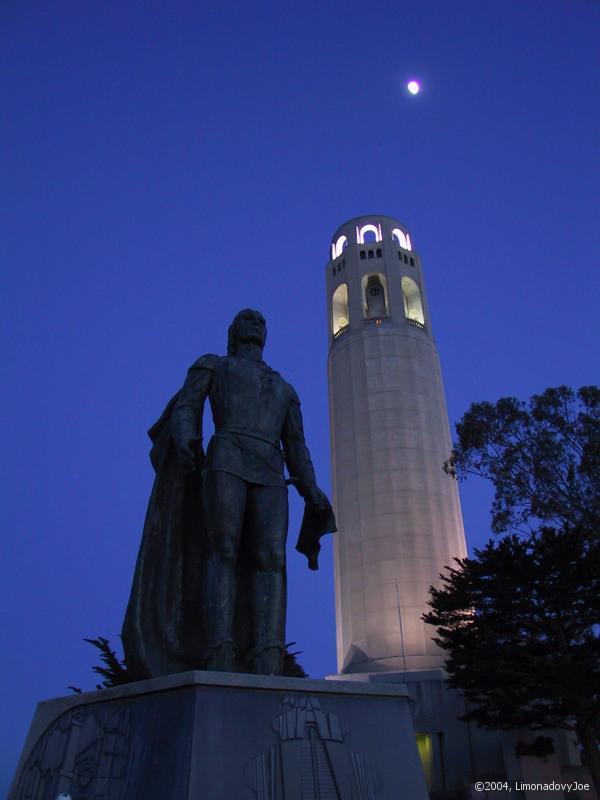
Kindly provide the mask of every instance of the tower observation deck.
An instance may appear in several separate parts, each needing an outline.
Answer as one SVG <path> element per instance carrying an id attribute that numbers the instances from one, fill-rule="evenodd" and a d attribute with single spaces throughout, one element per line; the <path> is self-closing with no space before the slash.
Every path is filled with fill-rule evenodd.
<path id="1" fill-rule="evenodd" d="M 467 555 L 457 482 L 443 472 L 443 463 L 450 456 L 451 440 L 439 360 L 433 337 L 421 263 L 406 226 L 390 217 L 375 215 L 355 218 L 342 225 L 333 236 L 326 274 L 329 349 L 328 372 L 334 504 L 340 533 L 335 538 L 335 576 L 338 673 L 423 670 L 442 666 L 444 653 L 432 642 L 433 629 L 420 620 L 427 607 L 429 585 L 439 585 L 439 573 L 455 558 Z"/>

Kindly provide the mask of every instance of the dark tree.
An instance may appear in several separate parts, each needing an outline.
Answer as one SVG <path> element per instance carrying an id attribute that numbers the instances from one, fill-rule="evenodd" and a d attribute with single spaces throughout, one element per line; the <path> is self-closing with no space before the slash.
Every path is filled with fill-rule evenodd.
<path id="1" fill-rule="evenodd" d="M 576 394 L 565 386 L 532 397 L 528 404 L 513 398 L 472 405 L 457 426 L 458 440 L 444 469 L 461 480 L 472 473 L 493 481 L 495 493 L 492 511 L 492 531 L 510 535 L 491 541 L 471 559 L 457 560 L 457 566 L 442 576 L 442 589 L 431 589 L 431 610 L 423 619 L 437 627 L 437 643 L 448 652 L 449 683 L 462 691 L 471 706 L 465 718 L 487 728 L 566 728 L 576 731 L 596 786 L 600 788 L 600 760 L 597 747 L 600 718 L 600 389 L 584 386 Z"/>
<path id="2" fill-rule="evenodd" d="M 491 729 L 528 728 L 532 729 L 565 728 L 576 732 L 596 785 L 600 785 L 597 732 L 600 719 L 600 546 L 585 530 L 564 532 L 545 527 L 535 535 L 526 538 L 512 535 L 496 541 L 492 540 L 471 559 L 457 560 L 457 566 L 442 577 L 442 589 L 431 588 L 431 611 L 423 618 L 437 628 L 436 642 L 449 654 L 446 664 L 450 685 L 461 690 L 470 706 L 465 718 Z"/>
<path id="3" fill-rule="evenodd" d="M 103 637 L 83 639 L 98 649 L 103 666 L 97 665 L 92 667 L 93 671 L 102 677 L 102 683 L 96 685 L 96 689 L 110 688 L 134 682 L 134 678 L 129 671 L 125 660 L 121 660 L 110 644 L 110 640 Z M 303 651 L 290 651 L 291 646 L 296 642 L 290 642 L 285 644 L 282 675 L 290 677 L 307 677 L 307 674 L 296 658 Z M 82 693 L 82 688 L 74 686 L 68 686 L 74 693 Z"/>
<path id="4" fill-rule="evenodd" d="M 99 637 L 94 639 L 90 638 L 83 639 L 97 648 L 100 654 L 100 658 L 105 666 L 96 666 L 92 667 L 93 671 L 104 679 L 101 684 L 96 685 L 97 689 L 109 688 L 133 682 L 133 678 L 127 668 L 126 662 L 119 659 L 118 654 L 110 647 L 110 640 L 103 637 Z"/>
<path id="5" fill-rule="evenodd" d="M 298 661 L 296 657 L 304 651 L 297 651 L 291 652 L 290 647 L 296 643 L 294 642 L 288 642 L 285 646 L 282 675 L 289 677 L 295 677 L 304 678 L 309 676 Z"/>

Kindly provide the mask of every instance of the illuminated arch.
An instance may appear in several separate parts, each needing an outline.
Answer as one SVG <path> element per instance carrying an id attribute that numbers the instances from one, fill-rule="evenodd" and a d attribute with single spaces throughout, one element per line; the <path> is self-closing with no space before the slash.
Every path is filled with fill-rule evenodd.
<path id="1" fill-rule="evenodd" d="M 332 297 L 332 332 L 334 336 L 349 325 L 348 294 L 348 288 L 346 283 L 342 283 L 336 289 Z"/>
<path id="2" fill-rule="evenodd" d="M 336 242 L 332 243 L 332 249 L 331 247 L 332 256 L 332 260 L 338 257 L 348 245 L 348 241 L 346 235 L 341 235 Z"/>
<path id="3" fill-rule="evenodd" d="M 397 240 L 398 244 L 404 249 L 408 250 L 412 250 L 410 238 L 409 234 L 404 232 L 398 228 L 394 228 L 392 232 L 392 238 Z"/>
<path id="4" fill-rule="evenodd" d="M 405 317 L 424 326 L 425 322 L 420 290 L 416 282 L 407 276 L 403 276 L 401 280 L 404 304 Z"/>
<path id="5" fill-rule="evenodd" d="M 389 312 L 387 286 L 386 279 L 384 275 L 380 273 L 370 273 L 362 277 L 361 283 L 363 307 L 363 314 L 366 319 L 374 319 L 388 316 Z"/>
<path id="6" fill-rule="evenodd" d="M 375 237 L 374 241 L 378 242 L 382 241 L 382 236 L 381 225 L 370 224 L 365 224 L 362 228 L 356 227 L 357 243 L 361 244 L 365 244 L 365 234 L 373 233 Z"/>
<path id="7" fill-rule="evenodd" d="M 400 247 L 408 250 L 406 237 L 403 231 L 398 228 L 394 228 L 392 232 L 392 238 L 395 238 L 400 246 Z"/>

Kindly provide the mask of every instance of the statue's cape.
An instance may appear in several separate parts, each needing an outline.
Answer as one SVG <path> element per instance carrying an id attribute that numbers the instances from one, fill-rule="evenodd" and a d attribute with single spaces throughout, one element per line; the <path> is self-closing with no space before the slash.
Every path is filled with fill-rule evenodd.
<path id="1" fill-rule="evenodd" d="M 202 478 L 199 472 L 190 473 L 182 467 L 171 438 L 170 415 L 178 395 L 174 395 L 160 418 L 148 431 L 153 444 L 150 456 L 156 475 L 149 502 L 130 596 L 122 631 L 122 637 L 128 668 L 136 680 L 200 668 L 203 649 L 201 638 L 201 577 L 203 527 L 202 508 Z"/>

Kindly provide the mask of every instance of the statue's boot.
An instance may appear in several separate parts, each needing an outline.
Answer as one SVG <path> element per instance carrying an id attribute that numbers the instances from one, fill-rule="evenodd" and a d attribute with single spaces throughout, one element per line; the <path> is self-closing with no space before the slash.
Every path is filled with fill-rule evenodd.
<path id="1" fill-rule="evenodd" d="M 278 644 L 269 644 L 254 653 L 252 673 L 264 675 L 278 675 L 282 674 L 283 664 L 284 648 Z"/>
<path id="2" fill-rule="evenodd" d="M 284 573 L 280 571 L 256 571 L 253 577 L 252 589 L 254 646 L 251 652 L 251 671 L 256 674 L 271 675 L 280 675 L 283 669 L 286 599 L 286 582 Z"/>
<path id="3" fill-rule="evenodd" d="M 204 663 L 204 668 L 208 670 L 217 671 L 224 671 L 228 672 L 237 670 L 237 659 L 235 647 L 233 642 L 226 641 L 214 646 L 210 652 Z"/>
<path id="4" fill-rule="evenodd" d="M 239 667 L 233 633 L 233 619 L 235 599 L 235 573 L 231 564 L 224 560 L 217 554 L 213 553 L 208 556 L 205 562 L 205 569 L 203 577 L 203 611 L 205 646 L 204 668 L 208 670 L 229 671 L 237 671 Z"/>

